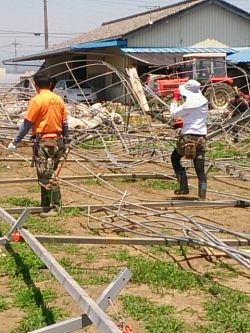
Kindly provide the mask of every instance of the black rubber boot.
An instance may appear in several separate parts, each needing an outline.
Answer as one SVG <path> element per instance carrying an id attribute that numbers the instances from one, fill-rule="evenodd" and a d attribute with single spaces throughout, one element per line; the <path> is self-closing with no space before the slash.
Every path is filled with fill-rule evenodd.
<path id="1" fill-rule="evenodd" d="M 206 200 L 207 184 L 204 180 L 203 182 L 199 182 L 199 193 L 198 191 L 199 199 L 200 201 L 204 201 Z"/>
<path id="2" fill-rule="evenodd" d="M 175 195 L 184 195 L 189 194 L 189 190 L 188 187 L 186 171 L 184 170 L 177 172 L 176 175 L 176 176 L 180 186 L 178 190 L 177 188 L 174 192 Z"/>
<path id="3" fill-rule="evenodd" d="M 233 128 L 232 132 L 233 134 L 234 143 L 238 143 L 239 141 L 239 135 L 238 134 L 239 130 L 237 128 Z"/>
<path id="4" fill-rule="evenodd" d="M 48 190 L 46 190 L 42 185 L 41 187 L 41 205 L 43 212 L 48 212 L 50 209 L 50 199 L 49 195 Z"/>
<path id="5" fill-rule="evenodd" d="M 49 217 L 55 217 L 61 214 L 62 206 L 61 193 L 59 188 L 57 189 L 48 191 L 50 200 L 51 208 L 50 210 L 46 212 L 42 212 L 40 215 L 40 217 L 44 218 Z"/>

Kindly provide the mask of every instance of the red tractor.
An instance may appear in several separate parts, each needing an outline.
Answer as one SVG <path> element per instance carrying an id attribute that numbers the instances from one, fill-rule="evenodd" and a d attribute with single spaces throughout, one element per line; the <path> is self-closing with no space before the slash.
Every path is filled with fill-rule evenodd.
<path id="1" fill-rule="evenodd" d="M 171 97 L 173 90 L 190 79 L 195 79 L 201 83 L 201 89 L 204 95 L 208 100 L 210 109 L 215 109 L 224 110 L 228 105 L 229 100 L 234 96 L 235 92 L 233 78 L 227 75 L 226 53 L 195 53 L 191 54 L 183 55 L 183 62 L 179 64 L 175 64 L 175 69 L 173 74 L 167 75 L 149 75 L 146 81 L 146 85 L 158 96 L 162 98 Z"/>

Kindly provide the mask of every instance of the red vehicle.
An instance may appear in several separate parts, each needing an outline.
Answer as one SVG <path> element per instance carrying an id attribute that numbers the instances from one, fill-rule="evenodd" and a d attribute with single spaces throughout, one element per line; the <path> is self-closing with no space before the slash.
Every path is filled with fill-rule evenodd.
<path id="1" fill-rule="evenodd" d="M 146 81 L 146 85 L 158 96 L 164 98 L 172 95 L 174 89 L 188 81 L 190 79 L 195 79 L 201 83 L 201 89 L 204 95 L 209 100 L 209 109 L 223 109 L 227 108 L 229 100 L 234 96 L 235 90 L 233 86 L 234 82 L 233 78 L 227 75 L 226 53 L 195 53 L 193 54 L 188 54 L 183 56 L 183 61 L 180 65 L 182 69 L 174 74 L 166 75 L 149 75 Z"/>

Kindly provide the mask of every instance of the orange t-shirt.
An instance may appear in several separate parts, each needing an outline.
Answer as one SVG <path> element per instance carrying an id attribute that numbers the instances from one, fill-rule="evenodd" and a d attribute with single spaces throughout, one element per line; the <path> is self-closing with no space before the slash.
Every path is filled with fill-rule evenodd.
<path id="1" fill-rule="evenodd" d="M 38 134 L 42 134 L 43 137 L 56 137 L 58 132 L 62 132 L 62 122 L 67 119 L 67 115 L 65 107 L 63 100 L 59 96 L 52 92 L 48 89 L 42 89 L 36 96 L 32 98 L 29 102 L 28 110 L 26 114 L 25 119 L 33 123 L 32 127 L 32 131 L 33 135 Z"/>

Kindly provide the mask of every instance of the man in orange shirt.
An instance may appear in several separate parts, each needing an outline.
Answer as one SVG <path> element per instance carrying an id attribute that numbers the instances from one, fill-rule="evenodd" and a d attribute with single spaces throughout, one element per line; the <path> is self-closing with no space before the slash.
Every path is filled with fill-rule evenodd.
<path id="1" fill-rule="evenodd" d="M 55 172 L 58 166 L 60 159 L 65 152 L 69 140 L 67 115 L 64 103 L 62 99 L 50 90 L 51 84 L 51 80 L 50 75 L 46 72 L 41 70 L 36 73 L 34 77 L 35 87 L 38 94 L 32 98 L 29 103 L 28 109 L 23 122 L 17 134 L 8 147 L 9 152 L 15 152 L 20 141 L 24 138 L 27 133 L 31 130 L 34 138 L 34 144 L 33 148 L 34 158 L 39 184 L 41 188 L 41 204 L 43 211 L 39 216 L 46 217 L 57 216 L 61 211 L 62 203 L 59 182 L 55 177 Z"/>

